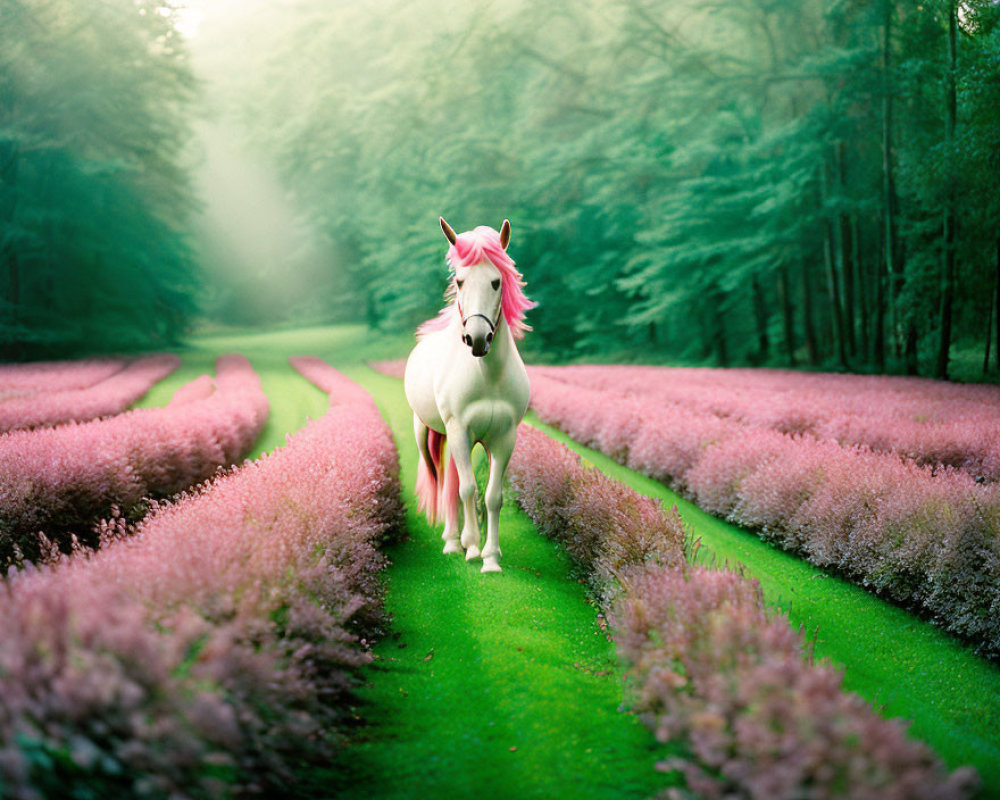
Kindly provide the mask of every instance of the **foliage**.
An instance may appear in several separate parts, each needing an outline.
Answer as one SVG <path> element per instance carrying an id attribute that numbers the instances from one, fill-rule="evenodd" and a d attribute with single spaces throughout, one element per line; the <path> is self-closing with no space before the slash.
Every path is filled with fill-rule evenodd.
<path id="1" fill-rule="evenodd" d="M 175 355 L 162 355 L 139 359 L 126 365 L 122 362 L 120 370 L 97 383 L 82 388 L 53 390 L 35 384 L 32 391 L 19 392 L 15 397 L 8 396 L 0 406 L 0 431 L 48 426 L 73 421 L 80 422 L 121 413 L 139 399 L 156 383 L 177 369 L 181 360 Z M 47 384 L 65 385 L 58 369 L 44 372 Z M 73 375 L 70 380 L 82 378 L 77 368 L 69 367 L 66 371 Z"/>
<path id="2" fill-rule="evenodd" d="M 212 476 L 219 468 L 235 463 L 253 444 L 268 418 L 268 401 L 248 360 L 238 355 L 219 357 L 216 372 L 217 391 L 201 400 L 173 404 L 161 409 L 139 409 L 106 419 L 37 430 L 13 431 L 0 435 L 0 556 L 4 563 L 37 556 L 39 549 L 36 532 L 43 529 L 64 548 L 69 546 L 69 528 L 88 529 L 93 521 L 116 505 L 129 509 L 148 497 L 167 497 Z"/>
<path id="3" fill-rule="evenodd" d="M 172 797 L 287 792 L 294 768 L 331 757 L 350 721 L 346 704 L 357 668 L 368 661 L 365 638 L 377 634 L 382 622 L 381 587 L 375 575 L 383 561 L 374 546 L 399 529 L 401 514 L 396 456 L 392 439 L 373 404 L 333 397 L 328 413 L 289 439 L 288 446 L 218 477 L 170 503 L 157 505 L 132 536 L 85 557 L 66 558 L 54 566 L 18 572 L 0 587 L 1 671 L 0 774 L 5 794 L 15 798 L 46 796 Z"/>
<path id="4" fill-rule="evenodd" d="M 561 541 L 602 589 L 605 603 L 614 602 L 613 625 L 635 686 L 637 706 L 662 743 L 682 740 L 685 755 L 662 764 L 664 771 L 682 771 L 694 797 L 791 798 L 806 792 L 815 797 L 969 797 L 978 784 L 974 771 L 966 767 L 947 776 L 931 749 L 906 737 L 904 724 L 880 718 L 862 698 L 842 690 L 842 675 L 827 663 L 813 663 L 800 633 L 793 632 L 786 617 L 765 610 L 757 584 L 730 571 L 688 566 L 683 555 L 684 532 L 677 514 L 664 515 L 654 502 L 580 464 L 579 458 L 538 431 L 522 426 L 509 472 L 518 500 L 543 532 Z M 668 790 L 667 797 L 688 796 L 684 790 Z"/>
<path id="5" fill-rule="evenodd" d="M 0 294 L 0 331 L 6 360 L 36 358 L 45 353 L 132 349 L 176 341 L 195 306 L 187 226 L 194 201 L 181 158 L 188 142 L 189 110 L 194 84 L 183 43 L 173 26 L 174 4 L 137 1 L 6 0 L 0 7 Z"/>
<path id="6" fill-rule="evenodd" d="M 561 543 L 583 570 L 601 604 L 607 606 L 628 572 L 638 565 L 653 563 L 677 569 L 684 563 L 686 540 L 683 527 L 676 513 L 666 515 L 657 502 L 641 495 L 595 470 L 584 469 L 577 456 L 563 446 L 555 446 L 546 435 L 525 424 L 518 429 L 518 443 L 507 471 L 520 504 L 536 524 L 540 533 Z"/>
<path id="7" fill-rule="evenodd" d="M 803 434 L 810 420 L 786 416 L 782 425 L 790 432 L 747 424 L 742 418 L 771 411 L 753 403 L 754 393 L 767 395 L 768 384 L 781 383 L 765 373 L 736 373 L 709 378 L 721 394 L 672 403 L 660 395 L 674 390 L 671 370 L 645 368 L 634 377 L 646 390 L 630 396 L 617 393 L 627 382 L 617 367 L 582 370 L 591 380 L 614 389 L 592 389 L 551 378 L 553 374 L 571 378 L 581 370 L 550 368 L 532 373 L 532 406 L 543 420 L 560 427 L 576 440 L 608 453 L 628 466 L 685 491 L 706 511 L 759 530 L 761 535 L 805 556 L 813 564 L 838 571 L 876 591 L 920 611 L 951 632 L 967 638 L 989 655 L 1000 653 L 998 602 L 1000 595 L 1000 555 L 997 532 L 1000 519 L 1000 483 L 981 484 L 966 472 L 946 466 L 933 470 L 902 459 L 894 452 L 877 452 Z M 785 378 L 785 385 L 844 381 L 848 387 L 862 378 L 793 376 Z M 883 413 L 896 405 L 876 403 L 872 415 L 891 436 L 891 422 Z M 918 396 L 927 387 L 897 379 Z M 775 402 L 780 423 L 782 407 L 803 410 L 792 402 Z"/>
<path id="8" fill-rule="evenodd" d="M 755 583 L 731 572 L 696 567 L 687 571 L 653 568 L 634 576 L 616 614 L 620 644 L 638 688 L 638 709 L 647 714 L 660 742 L 681 737 L 690 743 L 690 758 L 668 761 L 662 767 L 683 771 L 689 791 L 667 795 L 706 798 L 792 798 L 807 795 L 818 798 L 895 798 L 902 800 L 971 797 L 978 785 L 975 771 L 964 767 L 947 776 L 931 749 L 908 738 L 903 722 L 881 719 L 863 699 L 842 689 L 842 673 L 827 663 L 813 663 L 800 633 L 792 631 L 785 617 L 766 611 Z"/>

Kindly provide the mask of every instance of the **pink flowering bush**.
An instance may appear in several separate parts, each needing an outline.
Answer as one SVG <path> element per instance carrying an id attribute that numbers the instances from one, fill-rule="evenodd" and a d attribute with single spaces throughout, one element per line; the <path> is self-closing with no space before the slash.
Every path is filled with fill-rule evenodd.
<path id="1" fill-rule="evenodd" d="M 661 765 L 666 770 L 679 770 L 686 778 L 687 791 L 673 790 L 672 797 L 777 799 L 806 797 L 884 800 L 940 800 L 972 796 L 979 782 L 973 769 L 964 767 L 948 775 L 930 747 L 908 738 L 902 721 L 881 719 L 861 697 L 843 690 L 841 673 L 826 663 L 813 663 L 800 634 L 792 630 L 786 618 L 765 609 L 757 584 L 734 573 L 694 567 L 685 570 L 656 568 L 633 573 L 614 616 L 620 649 L 630 665 L 630 675 L 636 687 L 637 705 L 661 742 L 684 741 L 686 754 Z"/>
<path id="2" fill-rule="evenodd" d="M 0 364 L 0 401 L 33 393 L 62 391 L 85 388 L 104 380 L 125 368 L 128 363 L 125 359 L 83 359 L 81 360 Z"/>
<path id="3" fill-rule="evenodd" d="M 710 413 L 656 400 L 651 391 L 639 391 L 646 384 L 623 368 L 570 368 L 565 370 L 586 373 L 588 387 L 562 381 L 563 369 L 549 368 L 532 371 L 532 405 L 542 419 L 558 426 L 576 439 L 686 493 L 706 511 L 760 531 L 762 536 L 826 569 L 834 570 L 898 602 L 921 612 L 950 631 L 973 642 L 987 655 L 1000 655 L 1000 483 L 982 482 L 966 470 L 939 465 L 933 470 L 890 452 L 877 452 L 865 446 L 849 446 L 801 432 L 803 416 L 796 424 L 785 414 L 786 427 L 801 431 L 794 433 L 738 422 L 731 413 L 720 417 L 724 398 L 715 395 Z M 634 368 L 651 383 L 650 368 Z M 634 384 L 634 393 L 621 393 Z"/>
<path id="4" fill-rule="evenodd" d="M 522 425 L 508 472 L 516 498 L 544 534 L 561 542 L 588 575 L 612 621 L 634 690 L 636 706 L 661 742 L 680 742 L 681 754 L 660 767 L 683 774 L 687 788 L 667 790 L 670 797 L 782 799 L 787 798 L 858 798 L 910 800 L 971 797 L 979 781 L 973 769 L 963 768 L 949 775 L 927 745 L 908 739 L 902 722 L 882 719 L 860 696 L 843 691 L 841 674 L 827 663 L 814 663 L 800 633 L 794 632 L 786 616 L 768 611 L 756 583 L 730 571 L 714 571 L 686 564 L 684 531 L 676 511 L 665 516 L 656 503 L 590 469 L 585 469 L 576 455 L 538 431 Z"/>
<path id="5" fill-rule="evenodd" d="M 92 521 L 115 505 L 128 509 L 138 506 L 145 497 L 167 497 L 212 475 L 218 468 L 236 462 L 254 443 L 267 420 L 268 402 L 248 361 L 240 355 L 221 356 L 217 363 L 216 392 L 199 400 L 160 408 L 136 410 L 103 420 L 29 431 L 12 431 L 0 436 L 0 564 L 38 556 L 37 531 L 45 529 L 50 537 L 66 541 L 70 527 L 88 529 Z"/>
<path id="6" fill-rule="evenodd" d="M 216 389 L 215 382 L 210 375 L 203 375 L 183 385 L 175 391 L 167 407 L 174 407 L 206 399 L 212 395 Z"/>
<path id="7" fill-rule="evenodd" d="M 294 767 L 331 758 L 353 718 L 351 695 L 358 667 L 368 661 L 366 638 L 377 634 L 382 623 L 379 543 L 399 533 L 402 523 L 397 460 L 391 435 L 374 406 L 344 394 L 344 401 L 333 395 L 328 413 L 289 438 L 287 446 L 221 475 L 170 502 L 157 504 L 134 533 L 84 557 L 65 558 L 53 565 L 16 571 L 0 589 L 0 785 L 12 799 L 50 796 L 175 797 L 281 796 L 291 791 Z M 110 539 L 123 522 L 114 517 L 103 526 Z"/>
<path id="8" fill-rule="evenodd" d="M 146 394 L 152 386 L 176 370 L 181 362 L 177 356 L 167 354 L 138 359 L 112 375 L 90 386 L 69 389 L 37 391 L 0 402 L 0 431 L 31 428 L 74 421 L 80 422 L 120 413 Z"/>
<path id="9" fill-rule="evenodd" d="M 740 425 L 833 440 L 847 447 L 859 445 L 931 467 L 948 466 L 963 469 L 980 481 L 1000 481 L 1000 443 L 995 434 L 1000 421 L 1000 386 L 962 385 L 909 377 L 816 374 L 760 369 L 678 369 L 631 366 L 575 366 L 554 368 L 534 368 L 535 373 L 594 390 L 649 399 L 661 406 L 678 406 L 696 414 L 730 420 Z"/>
<path id="10" fill-rule="evenodd" d="M 596 595 L 606 599 L 613 594 L 626 572 L 638 564 L 655 563 L 677 568 L 685 561 L 686 535 L 676 510 L 667 515 L 657 502 L 634 491 L 596 470 L 584 468 L 575 454 L 536 429 L 522 424 L 518 431 L 517 445 L 508 467 L 507 474 L 521 506 L 532 518 L 541 533 L 563 545 L 589 580 Z"/>
<path id="11" fill-rule="evenodd" d="M 387 376 L 402 379 L 404 376 L 406 360 L 391 360 L 389 361 L 383 361 L 369 362 L 369 366 L 373 369 Z"/>

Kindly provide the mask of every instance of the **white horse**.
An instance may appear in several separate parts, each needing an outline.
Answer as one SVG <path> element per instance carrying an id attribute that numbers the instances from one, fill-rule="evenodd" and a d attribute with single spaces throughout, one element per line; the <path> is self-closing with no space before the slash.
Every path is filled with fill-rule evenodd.
<path id="1" fill-rule="evenodd" d="M 449 302 L 437 317 L 418 328 L 418 342 L 408 358 L 405 373 L 405 394 L 414 413 L 414 431 L 421 455 L 416 486 L 421 508 L 433 525 L 444 517 L 444 553 L 465 552 L 467 560 L 483 555 L 482 572 L 500 572 L 499 515 L 502 502 L 502 480 L 516 441 L 516 430 L 528 407 L 530 391 L 527 373 L 514 342 L 530 328 L 523 322 L 525 312 L 535 304 L 523 294 L 523 281 L 507 251 L 511 224 L 505 219 L 499 232 L 485 225 L 459 235 L 440 217 L 441 227 L 450 244 L 447 257 L 453 276 L 445 297 Z M 489 475 L 485 496 L 487 531 L 485 547 L 480 553 L 480 533 L 476 511 L 477 490 L 470 452 L 480 442 L 489 456 Z M 460 539 L 458 512 L 460 499 L 464 518 Z M 449 454 L 447 468 L 443 458 L 445 443 Z"/>

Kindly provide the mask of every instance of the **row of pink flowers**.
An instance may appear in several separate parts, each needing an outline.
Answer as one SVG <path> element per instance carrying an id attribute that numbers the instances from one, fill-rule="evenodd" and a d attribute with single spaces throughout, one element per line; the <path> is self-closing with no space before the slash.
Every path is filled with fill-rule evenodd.
<path id="1" fill-rule="evenodd" d="M 567 384 L 536 371 L 532 378 L 533 406 L 542 419 L 558 426 L 575 439 L 688 494 L 706 511 L 761 531 L 761 535 L 806 556 L 813 564 L 840 572 L 895 601 L 923 611 L 931 620 L 979 645 L 987 654 L 1000 653 L 1000 484 L 979 484 L 964 471 L 942 468 L 935 473 L 892 455 L 752 426 L 659 401 L 646 394 L 628 395 Z"/>
<path id="2" fill-rule="evenodd" d="M 0 435 L 0 564 L 23 556 L 33 560 L 38 553 L 35 532 L 46 529 L 50 536 L 60 535 L 71 527 L 85 531 L 93 520 L 117 504 L 128 514 L 147 497 L 167 497 L 213 475 L 218 468 L 234 463 L 251 448 L 267 421 L 268 403 L 255 372 L 243 356 L 233 355 L 218 358 L 214 392 L 199 399 L 160 408 L 135 410 L 106 419 L 28 431 L 13 431 Z M 199 378 L 197 394 L 202 394 L 206 382 Z M 192 390 L 181 388 L 182 396 Z"/>
<path id="3" fill-rule="evenodd" d="M 960 385 L 920 378 L 877 376 L 816 374 L 771 370 L 678 369 L 634 366 L 574 366 L 553 368 L 535 368 L 535 373 L 583 387 L 629 396 L 637 396 L 743 425 L 832 440 L 846 446 L 864 445 L 877 452 L 890 452 L 928 467 L 947 466 L 961 468 L 981 480 L 1000 481 L 1000 439 L 995 435 L 1000 426 L 1000 386 Z"/>
<path id="4" fill-rule="evenodd" d="M 128 362 L 124 359 L 105 358 L 70 361 L 56 361 L 0 364 L 0 400 L 38 392 L 63 391 L 88 387 L 106 379 L 125 368 Z"/>
<path id="5" fill-rule="evenodd" d="M 914 800 L 969 797 L 979 783 L 975 771 L 967 767 L 948 775 L 936 755 L 925 744 L 909 739 L 901 721 L 883 719 L 861 698 L 842 689 L 842 674 L 828 663 L 813 663 L 801 634 L 793 631 L 786 616 L 766 610 L 757 583 L 729 571 L 714 571 L 689 565 L 685 558 L 685 533 L 676 510 L 666 515 L 652 501 L 590 469 L 585 469 L 576 454 L 535 430 L 522 425 L 508 473 L 519 502 L 543 533 L 562 542 L 589 578 L 610 616 L 636 692 L 634 703 L 661 742 L 680 744 L 682 753 L 659 766 L 682 774 L 692 795 L 707 798 L 745 797 L 766 800 L 797 797 Z"/>
<path id="6" fill-rule="evenodd" d="M 0 403 L 0 431 L 38 427 L 74 421 L 80 422 L 121 413 L 147 393 L 152 386 L 176 370 L 181 362 L 176 355 L 164 354 L 139 359 L 128 364 L 122 369 L 102 380 L 89 386 L 59 390 L 48 389 L 14 397 Z"/>
<path id="7" fill-rule="evenodd" d="M 157 505 L 133 533 L 96 551 L 12 574 L 0 591 L 0 784 L 11 799 L 55 796 L 185 797 L 282 796 L 291 792 L 295 767 L 331 757 L 353 715 L 350 698 L 357 668 L 369 660 L 364 640 L 382 623 L 378 544 L 402 526 L 397 459 L 392 437 L 373 405 L 334 397 L 327 413 L 290 438 L 286 446 L 219 476 L 171 502 Z M 224 394 L 227 369 L 221 369 L 218 395 Z M 124 527 L 113 519 L 105 530 Z"/>

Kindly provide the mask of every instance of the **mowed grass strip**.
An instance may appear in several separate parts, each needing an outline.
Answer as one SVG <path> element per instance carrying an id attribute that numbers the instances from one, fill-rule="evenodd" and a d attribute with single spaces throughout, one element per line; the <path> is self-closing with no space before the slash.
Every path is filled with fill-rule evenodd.
<path id="1" fill-rule="evenodd" d="M 466 562 L 461 555 L 443 556 L 440 526 L 432 529 L 415 510 L 415 498 L 407 492 L 410 540 L 390 551 L 392 563 L 387 572 L 388 608 L 393 616 L 393 632 L 375 648 L 377 661 L 369 670 L 370 682 L 362 689 L 363 714 L 370 724 L 330 775 L 339 797 L 646 798 L 665 785 L 653 766 L 663 752 L 637 718 L 621 711 L 622 684 L 615 653 L 586 600 L 583 586 L 571 578 L 569 558 L 535 531 L 531 522 L 511 500 L 504 504 L 501 521 L 502 575 L 481 575 L 481 561 Z M 404 488 L 414 486 L 417 460 L 410 413 L 399 380 L 332 361 L 371 392 L 394 431 L 401 456 Z"/>
<path id="2" fill-rule="evenodd" d="M 720 564 L 738 565 L 759 581 L 768 603 L 787 612 L 793 625 L 800 626 L 810 633 L 817 631 L 815 654 L 845 668 L 845 686 L 884 708 L 884 715 L 912 720 L 911 735 L 930 744 L 951 768 L 971 763 L 979 770 L 983 783 L 982 797 L 1000 797 L 1000 667 L 977 656 L 966 646 L 930 624 L 852 584 L 828 574 L 794 556 L 768 545 L 752 532 L 713 517 L 658 482 L 625 467 L 601 453 L 581 445 L 529 412 L 528 422 L 575 450 L 590 464 L 641 493 L 662 500 L 666 506 L 676 505 L 683 519 L 702 543 L 700 558 Z"/>

